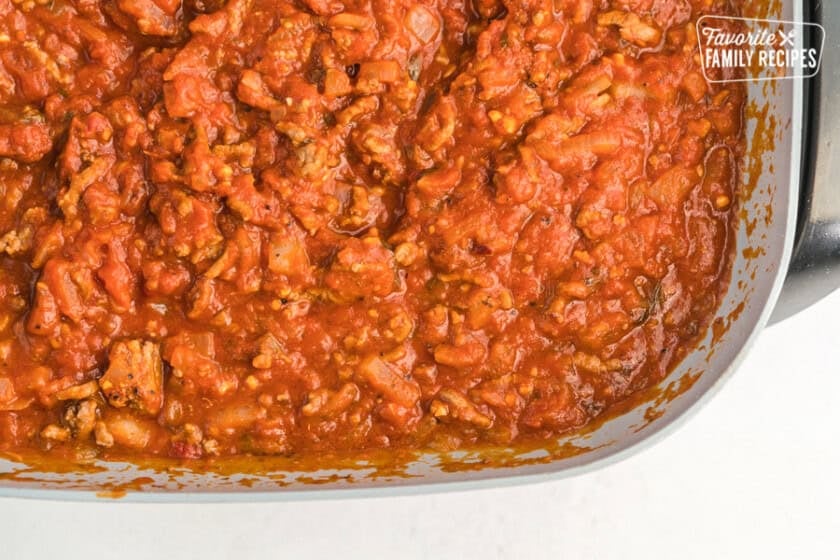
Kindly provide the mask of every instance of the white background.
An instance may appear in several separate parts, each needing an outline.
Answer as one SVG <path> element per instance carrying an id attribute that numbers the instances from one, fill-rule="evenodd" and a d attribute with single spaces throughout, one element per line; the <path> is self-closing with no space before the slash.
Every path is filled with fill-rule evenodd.
<path id="1" fill-rule="evenodd" d="M 710 404 L 667 440 L 617 465 L 573 479 L 522 487 L 396 498 L 247 505 L 139 505 L 115 502 L 84 504 L 0 499 L 0 558 L 98 558 L 160 560 L 183 558 L 274 559 L 352 558 L 431 559 L 476 558 L 582 558 L 657 559 L 840 558 L 840 304 L 840 292 L 809 310 L 764 332 L 745 364 Z"/>

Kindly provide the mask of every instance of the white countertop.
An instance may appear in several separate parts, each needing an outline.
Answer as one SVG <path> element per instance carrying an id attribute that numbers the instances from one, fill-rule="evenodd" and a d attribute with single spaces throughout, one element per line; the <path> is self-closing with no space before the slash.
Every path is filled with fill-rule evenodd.
<path id="1" fill-rule="evenodd" d="M 115 502 L 83 504 L 0 499 L 0 558 L 96 558 L 170 560 L 178 558 L 306 558 L 502 558 L 739 559 L 750 558 L 840 558 L 840 305 L 840 292 L 813 308 L 765 332 L 743 366 L 712 402 L 667 440 L 619 464 L 591 474 L 557 482 L 502 489 L 407 497 L 249 505 L 141 505 Z"/>

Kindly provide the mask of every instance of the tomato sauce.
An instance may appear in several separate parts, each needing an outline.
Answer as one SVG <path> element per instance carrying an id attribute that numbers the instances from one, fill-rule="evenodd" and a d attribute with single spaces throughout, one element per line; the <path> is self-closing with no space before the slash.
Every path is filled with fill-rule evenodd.
<path id="1" fill-rule="evenodd" d="M 744 90 L 734 83 L 707 83 L 700 68 L 695 23 L 703 14 L 732 14 L 732 2 L 715 0 L 185 0 L 0 0 L 0 449 L 77 457 L 170 457 L 182 459 L 253 454 L 314 456 L 320 452 L 371 449 L 444 449 L 552 438 L 581 428 L 612 405 L 662 380 L 705 332 L 728 284 L 743 133 Z"/>

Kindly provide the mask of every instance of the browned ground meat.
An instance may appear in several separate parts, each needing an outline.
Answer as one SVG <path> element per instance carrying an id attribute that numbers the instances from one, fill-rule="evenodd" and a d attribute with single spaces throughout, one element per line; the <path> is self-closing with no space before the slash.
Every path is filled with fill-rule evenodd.
<path id="1" fill-rule="evenodd" d="M 166 456 L 182 458 L 250 453 L 311 455 L 328 450 L 451 448 L 549 438 L 581 427 L 621 399 L 662 379 L 706 329 L 728 279 L 744 92 L 731 84 L 707 85 L 698 63 L 694 22 L 705 13 L 732 13 L 732 2 L 719 0 L 238 0 L 184 3 L 170 0 L 0 0 L 0 451 L 49 450 L 59 456 Z"/>

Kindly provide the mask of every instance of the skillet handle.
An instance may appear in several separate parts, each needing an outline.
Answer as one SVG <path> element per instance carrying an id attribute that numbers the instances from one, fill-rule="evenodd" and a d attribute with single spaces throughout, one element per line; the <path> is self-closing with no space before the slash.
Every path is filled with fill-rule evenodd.
<path id="1" fill-rule="evenodd" d="M 784 287 L 770 321 L 774 323 L 785 319 L 815 303 L 840 287 L 840 137 L 834 138 L 840 129 L 840 2 L 818 2 L 812 2 L 812 12 L 808 15 L 806 2 L 806 21 L 822 23 L 826 30 L 820 74 L 804 83 L 806 104 L 804 113 L 807 125 L 804 133 L 800 199 L 794 250 Z"/>

